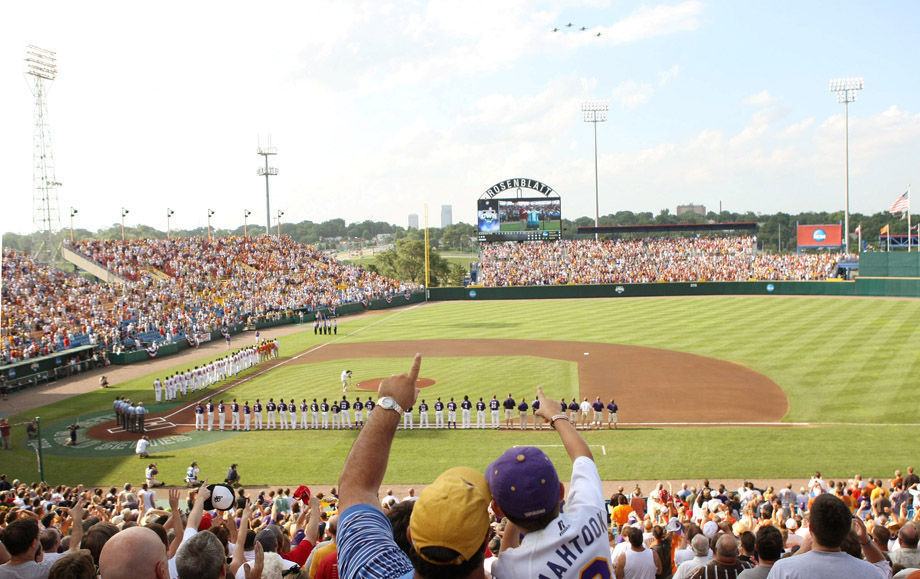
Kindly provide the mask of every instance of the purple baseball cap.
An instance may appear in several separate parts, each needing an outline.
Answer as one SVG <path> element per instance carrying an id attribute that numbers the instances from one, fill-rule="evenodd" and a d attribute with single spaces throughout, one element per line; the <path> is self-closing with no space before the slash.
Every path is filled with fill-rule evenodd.
<path id="1" fill-rule="evenodd" d="M 507 517 L 518 520 L 527 520 L 541 517 L 552 511 L 560 503 L 560 483 L 555 467 L 547 455 L 539 448 L 527 446 L 508 449 L 488 467 L 485 474 L 493 498 Z"/>

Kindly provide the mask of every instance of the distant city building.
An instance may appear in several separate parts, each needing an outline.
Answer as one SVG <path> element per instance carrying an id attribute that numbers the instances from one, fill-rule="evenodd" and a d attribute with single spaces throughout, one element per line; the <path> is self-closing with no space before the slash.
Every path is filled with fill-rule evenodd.
<path id="1" fill-rule="evenodd" d="M 442 205 L 441 210 L 441 227 L 442 229 L 448 226 L 452 225 L 452 205 Z"/>
<path id="2" fill-rule="evenodd" d="M 419 229 L 419 218 L 418 214 L 408 214 L 408 229 Z"/>
<path id="3" fill-rule="evenodd" d="M 687 213 L 695 213 L 702 216 L 706 216 L 706 209 L 704 205 L 687 204 L 687 205 L 678 205 L 676 213 L 678 216 Z"/>

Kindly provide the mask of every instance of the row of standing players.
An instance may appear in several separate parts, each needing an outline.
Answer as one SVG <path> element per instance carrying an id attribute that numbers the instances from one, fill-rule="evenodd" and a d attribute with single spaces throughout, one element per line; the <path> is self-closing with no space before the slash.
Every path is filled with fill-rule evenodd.
<path id="1" fill-rule="evenodd" d="M 215 430 L 215 417 L 218 430 L 242 431 L 280 429 L 350 429 L 363 427 L 365 412 L 369 414 L 376 404 L 370 395 L 364 403 L 357 396 L 352 403 L 343 395 L 342 400 L 332 400 L 331 405 L 325 397 L 320 403 L 315 397 L 311 404 L 305 399 L 298 405 L 292 398 L 288 404 L 282 398 L 277 404 L 272 397 L 264 406 L 265 414 L 263 419 L 263 405 L 258 398 L 252 406 L 247 399 L 241 406 L 235 398 L 228 406 L 221 399 L 216 405 L 211 398 L 205 403 L 198 402 L 195 407 L 195 430 Z M 518 402 L 510 395 L 500 402 L 495 395 L 488 403 L 481 398 L 474 404 L 467 395 L 459 404 L 452 397 L 445 404 L 439 396 L 433 407 L 435 417 L 434 428 L 457 428 L 457 412 L 459 408 L 462 429 L 472 428 L 472 411 L 476 411 L 476 428 L 501 428 L 500 412 L 504 409 L 505 427 L 512 428 L 516 425 L 521 429 L 528 429 L 528 410 L 535 413 L 539 406 L 538 399 L 529 405 L 525 398 Z M 572 423 L 584 429 L 617 428 L 618 418 L 618 407 L 614 400 L 605 405 L 598 396 L 592 404 L 586 397 L 580 405 L 574 397 L 568 404 L 562 398 L 561 411 L 569 415 Z M 418 405 L 418 428 L 432 428 L 429 418 L 429 406 L 423 398 Z M 403 409 L 403 429 L 415 429 L 414 408 Z M 546 423 L 534 414 L 533 429 L 548 427 Z M 491 424 L 486 426 L 486 408 L 491 413 Z"/>

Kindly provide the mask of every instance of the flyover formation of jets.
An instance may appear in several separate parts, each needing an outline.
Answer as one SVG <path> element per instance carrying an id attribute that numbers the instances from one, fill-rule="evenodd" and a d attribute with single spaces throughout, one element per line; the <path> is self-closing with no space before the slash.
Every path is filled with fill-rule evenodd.
<path id="1" fill-rule="evenodd" d="M 571 30 L 586 31 L 589 29 L 585 26 L 575 29 L 573 23 L 569 22 L 571 23 L 566 24 L 563 30 L 557 27 L 553 27 L 552 32 L 556 32 L 565 31 L 565 29 Z M 593 35 L 596 37 L 600 37 L 602 34 L 600 31 Z"/>

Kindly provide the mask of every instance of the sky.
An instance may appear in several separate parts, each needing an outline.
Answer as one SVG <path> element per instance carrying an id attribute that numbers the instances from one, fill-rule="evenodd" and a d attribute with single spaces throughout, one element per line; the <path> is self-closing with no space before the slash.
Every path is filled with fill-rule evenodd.
<path id="1" fill-rule="evenodd" d="M 23 233 L 33 230 L 33 98 L 24 60 L 29 43 L 57 52 L 59 72 L 47 95 L 62 228 L 68 228 L 70 207 L 78 209 L 73 225 L 93 231 L 119 222 L 122 208 L 129 210 L 125 223 L 166 229 L 168 208 L 173 229 L 206 226 L 208 209 L 215 227 L 237 228 L 250 209 L 250 223 L 266 223 L 265 180 L 257 175 L 259 145 L 277 147 L 270 186 L 272 225 L 281 209 L 284 221 L 379 220 L 405 226 L 411 212 L 439 227 L 441 204 L 453 205 L 453 220 L 474 223 L 476 199 L 497 182 L 516 177 L 536 178 L 557 190 L 565 218 L 595 214 L 594 127 L 582 120 L 581 103 L 598 99 L 609 102 L 608 120 L 597 125 L 599 212 L 671 210 L 685 203 L 760 213 L 843 210 L 845 194 L 844 107 L 828 89 L 832 77 L 863 77 L 866 87 L 849 107 L 850 211 L 866 213 L 885 211 L 911 182 L 920 183 L 920 80 L 916 64 L 920 2 L 600 0 L 546 2 L 529 0 L 273 2 L 77 2 L 49 0 L 8 4 L 0 28 L 0 185 L 3 201 L 1 231 Z"/>

